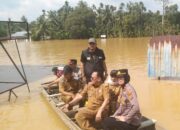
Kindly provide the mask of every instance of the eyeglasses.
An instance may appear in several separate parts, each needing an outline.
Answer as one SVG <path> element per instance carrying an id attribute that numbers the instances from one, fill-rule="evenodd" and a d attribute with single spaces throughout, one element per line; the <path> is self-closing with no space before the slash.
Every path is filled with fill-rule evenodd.
<path id="1" fill-rule="evenodd" d="M 95 45 L 97 43 L 90 42 L 89 44 L 91 45 Z"/>

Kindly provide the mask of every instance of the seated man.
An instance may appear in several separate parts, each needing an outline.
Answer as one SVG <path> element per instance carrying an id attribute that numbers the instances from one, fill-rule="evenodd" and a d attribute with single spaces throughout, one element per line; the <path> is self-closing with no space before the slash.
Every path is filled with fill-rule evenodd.
<path id="1" fill-rule="evenodd" d="M 96 130 L 96 123 L 102 120 L 102 118 L 106 117 L 108 113 L 109 93 L 109 89 L 108 85 L 103 83 L 100 74 L 97 72 L 93 72 L 91 78 L 91 83 L 90 81 L 88 85 L 86 85 L 80 94 L 77 94 L 75 98 L 64 107 L 69 108 L 70 108 L 81 100 L 87 95 L 88 96 L 87 103 L 85 107 L 79 110 L 75 117 L 76 120 L 79 125 L 82 129 L 89 130 Z"/>
<path id="2" fill-rule="evenodd" d="M 82 76 L 80 69 L 77 65 L 77 60 L 75 59 L 70 59 L 68 64 L 73 70 L 73 75 L 74 79 L 78 79 L 77 80 L 81 79 L 81 74 Z"/>
<path id="3" fill-rule="evenodd" d="M 53 73 L 56 77 L 54 80 L 43 83 L 41 84 L 44 85 L 48 85 L 45 87 L 49 90 L 47 91 L 50 91 L 50 88 L 53 87 L 54 84 L 57 88 L 59 80 L 59 78 L 62 76 L 63 72 L 63 67 L 53 67 L 52 70 Z"/>
<path id="4" fill-rule="evenodd" d="M 80 84 L 79 80 L 74 79 L 72 73 L 73 75 L 73 71 L 72 68 L 68 65 L 66 65 L 63 70 L 63 75 L 60 77 L 59 82 L 59 91 L 62 93 L 61 98 L 65 103 L 67 103 L 71 101 L 75 96 L 79 91 L 80 93 L 80 91 L 82 87 L 81 82 Z"/>
<path id="5" fill-rule="evenodd" d="M 110 81 L 108 82 L 109 84 L 110 100 L 110 102 L 109 107 L 110 105 L 109 111 L 109 115 L 115 114 L 114 113 L 116 110 L 116 105 L 117 107 L 116 103 L 117 105 L 117 100 L 120 93 L 120 87 L 118 83 L 118 81 L 117 74 L 118 70 L 112 70 L 110 73 Z"/>
<path id="6" fill-rule="evenodd" d="M 56 80 L 55 78 L 54 80 L 43 83 L 41 84 L 43 85 L 47 85 L 46 89 L 47 87 L 50 91 L 50 88 L 54 85 L 58 86 L 59 80 L 59 79 L 63 74 L 63 68 L 65 67 L 53 67 L 52 70 L 53 74 L 56 76 Z M 81 72 L 79 67 L 77 67 L 77 60 L 75 59 L 70 59 L 68 64 L 73 70 L 73 75 L 74 79 L 78 79 L 77 80 L 81 79 Z"/>

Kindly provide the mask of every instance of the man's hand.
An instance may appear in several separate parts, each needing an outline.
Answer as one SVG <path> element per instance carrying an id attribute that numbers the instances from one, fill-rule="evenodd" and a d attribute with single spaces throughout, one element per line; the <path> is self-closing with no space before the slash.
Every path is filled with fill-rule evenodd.
<path id="1" fill-rule="evenodd" d="M 47 83 L 41 83 L 41 85 L 45 85 Z"/>
<path id="2" fill-rule="evenodd" d="M 72 99 L 75 98 L 75 94 L 71 94 Z"/>
<path id="3" fill-rule="evenodd" d="M 63 112 L 67 112 L 71 110 L 72 110 L 73 106 L 70 106 L 70 104 L 66 104 L 62 107 L 61 108 Z"/>
<path id="4" fill-rule="evenodd" d="M 99 113 L 96 114 L 95 121 L 98 122 L 102 120 L 101 113 L 97 112 Z"/>
<path id="5" fill-rule="evenodd" d="M 123 116 L 115 116 L 115 118 L 123 122 L 125 122 L 125 117 Z"/>
<path id="6" fill-rule="evenodd" d="M 63 112 L 68 112 L 69 111 L 68 107 L 69 109 L 69 104 L 66 104 L 62 107 L 61 108 Z"/>

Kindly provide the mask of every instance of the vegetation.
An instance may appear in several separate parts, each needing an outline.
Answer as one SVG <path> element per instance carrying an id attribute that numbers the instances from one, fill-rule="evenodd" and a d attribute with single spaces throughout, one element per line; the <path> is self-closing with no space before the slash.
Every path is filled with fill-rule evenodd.
<path id="1" fill-rule="evenodd" d="M 82 38 L 88 38 L 92 36 L 96 37 L 100 37 L 100 35 L 104 34 L 108 37 L 141 37 L 161 35 L 173 34 L 180 34 L 180 13 L 176 4 L 175 5 L 167 6 L 169 0 L 158 0 L 164 3 L 163 6 L 163 12 L 161 15 L 160 11 L 152 12 L 151 10 L 147 10 L 143 3 L 144 2 L 130 2 L 126 4 L 122 3 L 117 7 L 110 5 L 105 5 L 102 3 L 97 7 L 94 5 L 90 8 L 85 1 L 80 1 L 75 7 L 71 7 L 67 1 L 66 1 L 62 7 L 57 10 L 53 10 L 47 11 L 43 10 L 41 15 L 34 21 L 30 23 L 30 27 L 33 40 L 52 39 L 69 39 L 73 38 L 77 39 Z M 28 20 L 24 17 L 22 17 L 22 21 Z M 0 25 L 0 32 L 2 32 L 2 28 Z"/>
<path id="2" fill-rule="evenodd" d="M 22 16 L 21 18 L 21 22 L 9 22 L 9 23 L 6 21 L 0 21 L 0 38 L 4 37 L 5 38 L 9 37 L 9 33 L 11 33 L 11 35 L 17 32 L 26 31 L 27 31 L 27 20 L 25 16 Z M 10 18 L 9 21 L 11 21 Z M 24 22 L 26 23 L 23 23 Z"/>

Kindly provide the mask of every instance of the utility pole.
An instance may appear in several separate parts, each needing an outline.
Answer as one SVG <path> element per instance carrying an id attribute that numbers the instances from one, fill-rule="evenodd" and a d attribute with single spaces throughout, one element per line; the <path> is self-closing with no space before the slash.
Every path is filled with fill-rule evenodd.
<path id="1" fill-rule="evenodd" d="M 169 4 L 169 0 L 160 0 L 162 3 L 162 9 L 163 7 L 162 14 L 162 35 L 164 35 L 164 19 L 165 13 L 165 9 L 168 5 Z"/>
<path id="2" fill-rule="evenodd" d="M 43 25 L 46 21 L 45 18 L 46 20 L 46 12 L 43 8 L 42 13 L 43 13 L 42 17 L 43 15 L 43 23 L 44 21 Z M 45 40 L 45 30 L 43 26 L 43 40 Z"/>

